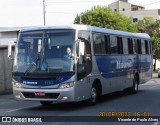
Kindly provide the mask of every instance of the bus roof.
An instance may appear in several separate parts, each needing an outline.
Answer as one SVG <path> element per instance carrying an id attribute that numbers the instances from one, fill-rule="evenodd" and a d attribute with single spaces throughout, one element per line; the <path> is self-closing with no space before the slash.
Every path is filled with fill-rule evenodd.
<path id="1" fill-rule="evenodd" d="M 94 26 L 87 25 L 83 25 L 73 24 L 75 25 L 65 26 L 43 26 L 31 27 L 25 28 L 19 31 L 22 32 L 29 31 L 42 30 L 51 29 L 49 30 L 54 29 L 72 29 L 83 30 L 87 30 L 95 32 L 105 33 L 110 34 L 124 36 L 128 37 L 132 37 L 141 38 L 150 39 L 150 36 L 148 34 L 144 33 L 135 33 L 129 32 L 118 30 L 108 29 L 106 28 L 102 28 Z"/>

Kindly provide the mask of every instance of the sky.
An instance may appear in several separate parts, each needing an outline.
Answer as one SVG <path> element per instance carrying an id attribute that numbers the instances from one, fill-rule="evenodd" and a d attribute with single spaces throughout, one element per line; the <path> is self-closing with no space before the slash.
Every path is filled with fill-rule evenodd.
<path id="1" fill-rule="evenodd" d="M 34 26 L 42 26 L 43 24 L 43 0 L 0 0 L 0 27 L 15 27 Z M 118 0 L 45 0 L 46 20 L 46 25 L 68 25 L 73 24 L 75 18 L 77 14 L 81 14 L 80 13 L 92 8 L 92 7 L 96 5 L 106 6 Z M 147 9 L 160 9 L 160 0 L 129 0 L 130 3 L 143 6 Z"/>

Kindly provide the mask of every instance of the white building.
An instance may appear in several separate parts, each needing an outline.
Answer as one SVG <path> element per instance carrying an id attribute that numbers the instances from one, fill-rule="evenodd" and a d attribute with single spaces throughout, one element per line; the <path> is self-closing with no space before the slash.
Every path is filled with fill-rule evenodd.
<path id="1" fill-rule="evenodd" d="M 9 41 L 16 41 L 18 36 L 18 33 L 21 28 L 4 28 L 0 27 L 0 46 L 7 45 L 8 45 Z"/>
<path id="2" fill-rule="evenodd" d="M 119 12 L 123 13 L 124 15 L 129 17 L 133 17 L 133 22 L 138 22 L 139 20 L 143 20 L 145 16 L 146 17 L 153 17 L 156 21 L 156 19 L 160 19 L 160 9 L 157 9 L 145 10 L 145 7 L 128 3 L 128 0 L 118 0 L 118 1 L 108 5 L 112 10 L 116 12 L 116 11 Z"/>

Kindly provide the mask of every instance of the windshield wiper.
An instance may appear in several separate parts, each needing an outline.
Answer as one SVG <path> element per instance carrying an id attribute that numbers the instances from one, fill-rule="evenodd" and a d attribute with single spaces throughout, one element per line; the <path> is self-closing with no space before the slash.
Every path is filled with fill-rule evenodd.
<path id="1" fill-rule="evenodd" d="M 34 65 L 37 66 L 37 62 L 39 59 L 39 54 L 37 54 L 37 56 L 31 64 L 27 69 L 24 74 L 27 75 L 30 71 L 30 69 L 31 71 Z"/>

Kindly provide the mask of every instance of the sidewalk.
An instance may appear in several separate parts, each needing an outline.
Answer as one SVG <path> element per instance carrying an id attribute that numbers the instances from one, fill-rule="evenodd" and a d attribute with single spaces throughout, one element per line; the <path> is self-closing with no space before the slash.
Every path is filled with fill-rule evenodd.
<path id="1" fill-rule="evenodd" d="M 158 78 L 158 73 L 153 72 L 152 75 L 153 78 Z"/>

